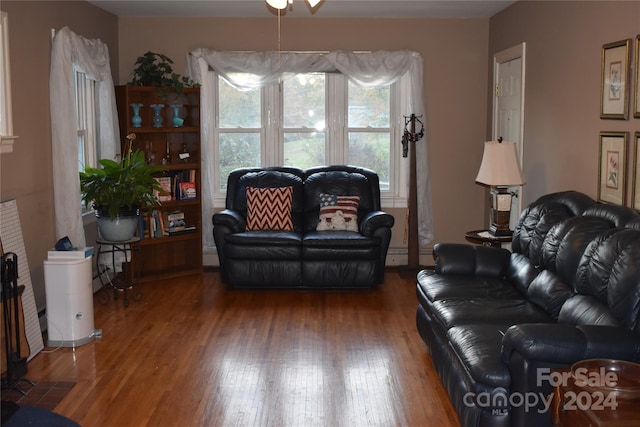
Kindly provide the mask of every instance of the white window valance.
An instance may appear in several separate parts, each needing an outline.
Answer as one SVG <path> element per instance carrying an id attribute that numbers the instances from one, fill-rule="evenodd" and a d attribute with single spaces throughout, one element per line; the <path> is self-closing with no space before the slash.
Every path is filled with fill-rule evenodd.
<path id="1" fill-rule="evenodd" d="M 187 56 L 187 69 L 185 74 L 202 85 L 202 93 L 208 93 L 206 74 L 208 70 L 212 69 L 234 87 L 240 90 L 248 90 L 272 85 L 300 73 L 323 72 L 341 72 L 355 85 L 368 88 L 391 84 L 408 74 L 410 87 L 408 99 L 402 109 L 408 115 L 424 116 L 423 71 L 423 60 L 419 53 L 407 50 L 363 52 L 334 51 L 330 52 L 222 52 L 204 48 L 192 50 Z M 417 165 L 417 176 L 426 178 L 419 179 L 417 184 L 418 202 L 419 239 L 421 245 L 425 245 L 433 240 L 431 194 L 428 176 L 428 156 L 426 140 L 423 139 L 416 144 Z M 203 120 L 203 166 L 215 164 L 208 136 L 210 134 L 206 120 Z M 213 179 L 203 176 L 203 194 L 213 194 Z M 203 200 L 203 213 L 206 219 L 213 213 L 213 201 Z M 211 229 L 204 229 L 205 246 L 213 246 Z M 207 117 L 210 106 L 206 99 L 201 104 L 203 117 Z M 212 221 L 203 221 L 205 225 Z"/>

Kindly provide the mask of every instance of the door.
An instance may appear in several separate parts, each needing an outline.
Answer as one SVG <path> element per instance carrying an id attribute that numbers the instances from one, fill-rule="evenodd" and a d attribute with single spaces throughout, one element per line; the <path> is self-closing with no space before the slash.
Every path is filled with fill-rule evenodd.
<path id="1" fill-rule="evenodd" d="M 522 169 L 523 162 L 524 116 L 525 54 L 525 42 L 501 52 L 494 55 L 494 80 L 493 124 L 492 139 L 496 140 L 501 136 L 506 141 L 515 141 L 519 165 Z M 518 195 L 512 199 L 512 210 L 510 220 L 510 228 L 514 230 L 522 209 L 521 186 L 510 187 L 511 192 Z"/>

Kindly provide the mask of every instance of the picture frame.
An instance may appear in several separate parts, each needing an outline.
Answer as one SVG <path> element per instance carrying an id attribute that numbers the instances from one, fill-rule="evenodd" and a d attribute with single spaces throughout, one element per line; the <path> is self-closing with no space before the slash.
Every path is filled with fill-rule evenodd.
<path id="1" fill-rule="evenodd" d="M 635 49 L 635 76 L 634 80 L 635 84 L 634 95 L 634 111 L 633 116 L 636 118 L 640 118 L 640 69 L 639 71 L 640 63 L 640 34 L 636 36 Z"/>
<path id="2" fill-rule="evenodd" d="M 626 120 L 628 117 L 628 101 L 629 85 L 628 76 L 630 69 L 630 50 L 631 38 L 627 39 L 605 44 L 602 49 L 601 86 L 601 100 L 600 119 L 615 119 Z"/>
<path id="3" fill-rule="evenodd" d="M 634 150 L 632 168 L 632 187 L 631 206 L 635 211 L 640 211 L 640 132 L 635 132 L 634 137 Z"/>
<path id="4" fill-rule="evenodd" d="M 597 201 L 610 204 L 625 205 L 626 195 L 627 168 L 626 165 L 628 132 L 600 132 L 599 139 L 599 156 Z"/>

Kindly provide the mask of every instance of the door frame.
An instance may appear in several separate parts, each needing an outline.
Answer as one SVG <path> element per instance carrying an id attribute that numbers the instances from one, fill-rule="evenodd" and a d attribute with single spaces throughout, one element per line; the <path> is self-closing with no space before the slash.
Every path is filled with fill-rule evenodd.
<path id="1" fill-rule="evenodd" d="M 521 58 L 522 63 L 520 80 L 521 90 L 520 113 L 519 145 L 518 156 L 518 162 L 522 170 L 523 167 L 524 138 L 525 86 L 526 64 L 526 43 L 523 42 L 519 44 L 498 52 L 494 54 L 493 60 L 492 111 L 492 140 L 497 140 L 498 136 L 498 98 L 497 94 L 498 80 L 498 68 L 500 64 L 519 58 Z M 518 216 L 521 213 L 523 204 L 522 189 L 516 198 L 517 212 Z"/>

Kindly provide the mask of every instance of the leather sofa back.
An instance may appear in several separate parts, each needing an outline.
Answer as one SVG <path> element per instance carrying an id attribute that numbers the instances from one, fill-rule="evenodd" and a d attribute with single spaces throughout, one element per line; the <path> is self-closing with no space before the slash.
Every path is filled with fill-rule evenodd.
<path id="1" fill-rule="evenodd" d="M 288 167 L 271 167 L 269 168 L 245 168 L 237 169 L 231 172 L 228 178 L 227 185 L 226 208 L 237 211 L 246 219 L 247 212 L 246 187 L 253 187 L 264 188 L 271 187 L 293 187 L 292 206 L 292 218 L 295 231 L 302 231 L 302 216 L 304 199 L 303 188 L 304 172 L 300 169 Z"/>
<path id="2" fill-rule="evenodd" d="M 640 333 L 640 215 L 628 207 L 597 203 L 583 194 L 574 192 L 563 192 L 544 196 L 525 209 L 514 232 L 513 249 L 511 260 L 510 277 L 526 297 L 560 322 L 575 325 L 599 325 L 622 326 Z"/>
<path id="3" fill-rule="evenodd" d="M 318 223 L 319 214 L 320 194 L 324 193 L 342 196 L 360 196 L 358 212 L 358 222 L 360 223 L 364 214 L 381 210 L 379 182 L 378 176 L 374 171 L 360 167 L 336 165 L 338 166 L 323 166 L 311 168 L 305 171 L 304 192 L 304 232 L 314 231 Z"/>

